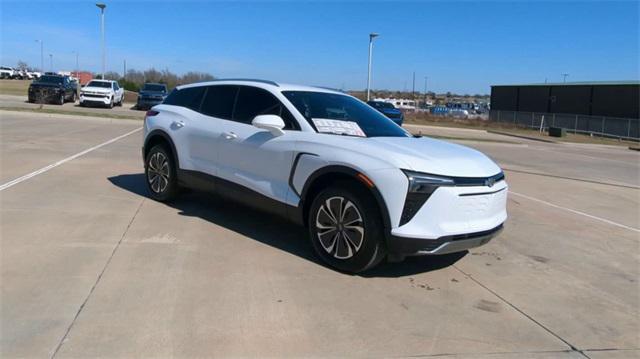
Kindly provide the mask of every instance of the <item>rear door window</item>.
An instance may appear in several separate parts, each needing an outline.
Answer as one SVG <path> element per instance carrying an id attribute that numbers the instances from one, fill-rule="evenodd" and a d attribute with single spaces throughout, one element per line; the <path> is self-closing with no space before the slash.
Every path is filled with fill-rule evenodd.
<path id="1" fill-rule="evenodd" d="M 202 86 L 195 87 L 185 88 L 180 90 L 176 89 L 165 99 L 164 104 L 179 106 L 191 109 L 191 110 L 198 111 L 200 110 L 200 105 L 202 101 L 206 88 Z"/>
<path id="2" fill-rule="evenodd" d="M 206 115 L 223 119 L 231 120 L 238 87 L 231 85 L 219 85 L 215 86 L 208 86 L 205 98 L 202 104 L 201 112 Z"/>
<path id="3" fill-rule="evenodd" d="M 233 120 L 241 123 L 250 124 L 256 116 L 268 114 L 281 116 L 285 124 L 285 129 L 298 129 L 297 123 L 291 114 L 277 98 L 266 90 L 254 87 L 246 86 L 240 86 L 240 88 L 233 115 Z"/>

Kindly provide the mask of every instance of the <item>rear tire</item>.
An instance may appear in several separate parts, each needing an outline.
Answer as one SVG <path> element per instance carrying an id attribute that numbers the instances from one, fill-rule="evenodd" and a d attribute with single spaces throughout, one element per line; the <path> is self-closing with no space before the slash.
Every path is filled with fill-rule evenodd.
<path id="1" fill-rule="evenodd" d="M 64 93 L 61 93 L 60 98 L 58 100 L 58 105 L 64 105 L 65 101 L 65 97 Z"/>
<path id="2" fill-rule="evenodd" d="M 310 238 L 314 249 L 320 258 L 332 267 L 344 272 L 353 273 L 363 272 L 379 264 L 387 253 L 384 243 L 384 238 L 382 220 L 378 206 L 372 196 L 363 188 L 350 184 L 346 184 L 324 189 L 314 200 L 309 211 L 308 224 Z"/>
<path id="3" fill-rule="evenodd" d="M 148 153 L 145 160 L 145 181 L 151 197 L 155 200 L 162 202 L 172 201 L 178 193 L 177 172 L 173 158 L 170 152 L 162 145 L 155 145 Z"/>

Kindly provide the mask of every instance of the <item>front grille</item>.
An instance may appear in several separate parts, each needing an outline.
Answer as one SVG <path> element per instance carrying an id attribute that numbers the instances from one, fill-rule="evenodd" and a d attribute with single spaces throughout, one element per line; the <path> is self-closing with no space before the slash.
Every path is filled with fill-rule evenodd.
<path id="1" fill-rule="evenodd" d="M 86 97 L 97 98 L 102 98 L 107 97 L 107 96 L 99 94 L 90 94 L 84 93 L 86 94 L 82 94 Z"/>

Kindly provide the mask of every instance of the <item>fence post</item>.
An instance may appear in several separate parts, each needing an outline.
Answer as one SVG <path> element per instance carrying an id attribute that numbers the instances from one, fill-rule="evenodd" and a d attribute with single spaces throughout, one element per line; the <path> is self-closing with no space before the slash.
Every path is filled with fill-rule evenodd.
<path id="1" fill-rule="evenodd" d="M 501 112 L 499 109 L 497 112 L 498 122 L 500 122 L 500 118 L 501 116 L 500 117 Z"/>
<path id="2" fill-rule="evenodd" d="M 514 122 L 514 126 L 517 127 L 517 113 L 518 112 L 514 111 L 514 115 L 513 118 Z"/>
<path id="3" fill-rule="evenodd" d="M 557 114 L 553 113 L 552 122 L 552 127 L 555 127 L 555 121 L 556 115 Z"/>
<path id="4" fill-rule="evenodd" d="M 535 128 L 535 122 L 534 124 L 535 118 L 535 114 L 536 113 L 532 112 L 531 119 L 531 126 L 529 127 L 534 128 Z"/>
<path id="5" fill-rule="evenodd" d="M 577 114 L 575 118 L 574 129 L 574 134 L 578 133 L 577 132 L 578 120 L 578 116 Z"/>
<path id="6" fill-rule="evenodd" d="M 605 118 L 603 115 L 602 119 L 601 134 L 602 135 L 604 135 L 605 123 Z"/>
<path id="7" fill-rule="evenodd" d="M 630 133 L 631 123 L 631 119 L 628 119 L 628 123 L 627 138 L 630 138 Z"/>

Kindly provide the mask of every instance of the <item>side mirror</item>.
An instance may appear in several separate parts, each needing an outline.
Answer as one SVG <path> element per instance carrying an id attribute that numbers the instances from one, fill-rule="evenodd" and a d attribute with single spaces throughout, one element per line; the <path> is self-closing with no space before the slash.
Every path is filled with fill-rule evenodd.
<path id="1" fill-rule="evenodd" d="M 279 136 L 284 135 L 283 129 L 285 126 L 285 124 L 281 117 L 276 115 L 257 115 L 252 121 L 252 125 L 256 127 L 261 129 L 268 130 L 271 134 L 275 136 Z"/>

